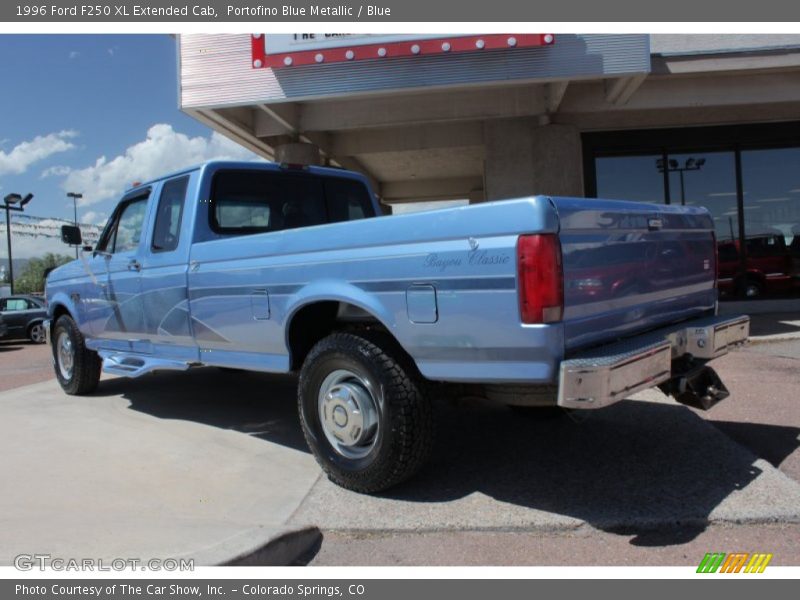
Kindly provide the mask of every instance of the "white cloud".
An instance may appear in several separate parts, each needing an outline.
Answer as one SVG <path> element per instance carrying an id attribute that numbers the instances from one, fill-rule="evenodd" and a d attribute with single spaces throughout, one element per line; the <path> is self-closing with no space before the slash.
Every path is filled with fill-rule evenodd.
<path id="1" fill-rule="evenodd" d="M 79 56 L 80 56 L 80 52 L 76 51 L 70 51 L 69 54 L 69 59 L 73 60 Z"/>
<path id="2" fill-rule="evenodd" d="M 93 211 L 91 210 L 79 215 L 79 221 L 85 224 L 104 225 L 108 218 L 107 213 L 100 211 Z"/>
<path id="3" fill-rule="evenodd" d="M 67 166 L 60 165 L 56 165 L 48 168 L 43 171 L 40 176 L 41 178 L 56 177 L 63 177 L 67 175 L 71 172 L 71 168 Z"/>
<path id="4" fill-rule="evenodd" d="M 102 155 L 92 166 L 81 169 L 73 169 L 67 176 L 61 187 L 66 191 L 78 191 L 84 195 L 78 206 L 86 206 L 118 196 L 134 182 L 148 180 L 188 166 L 214 159 L 245 160 L 257 160 L 256 155 L 215 131 L 208 137 L 199 136 L 193 137 L 177 132 L 168 124 L 156 124 L 149 129 L 144 140 L 126 148 L 125 153 L 109 159 Z"/>
<path id="5" fill-rule="evenodd" d="M 62 243 L 60 239 L 60 228 L 66 221 L 55 219 L 24 219 L 12 217 L 12 235 L 13 257 L 18 258 L 29 258 L 42 255 L 49 252 L 69 255 L 73 250 Z M 0 223 L 0 230 L 5 232 L 5 221 Z"/>
<path id="6" fill-rule="evenodd" d="M 29 166 L 54 154 L 70 150 L 76 146 L 69 141 L 77 135 L 76 131 L 66 130 L 42 136 L 37 136 L 33 140 L 21 142 L 8 153 L 0 149 L 0 175 L 7 174 L 20 174 L 26 171 Z"/>
<path id="7" fill-rule="evenodd" d="M 26 258 L 39 257 L 49 252 L 59 254 L 74 255 L 74 250 L 62 243 L 60 239 L 48 237 L 34 236 L 13 236 L 13 256 L 16 262 L 16 258 Z M 4 257 L 3 262 L 7 264 L 7 259 Z M 15 271 L 15 278 L 20 274 Z"/>

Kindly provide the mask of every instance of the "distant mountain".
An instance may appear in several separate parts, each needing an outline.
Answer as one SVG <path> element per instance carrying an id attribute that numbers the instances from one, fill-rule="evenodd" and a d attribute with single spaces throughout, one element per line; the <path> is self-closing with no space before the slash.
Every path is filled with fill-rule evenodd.
<path id="1" fill-rule="evenodd" d="M 13 263 L 15 279 L 22 273 L 23 273 L 30 259 L 28 258 L 14 258 Z M 8 268 L 8 261 L 6 257 L 2 257 L 0 260 L 0 282 L 6 279 Z"/>

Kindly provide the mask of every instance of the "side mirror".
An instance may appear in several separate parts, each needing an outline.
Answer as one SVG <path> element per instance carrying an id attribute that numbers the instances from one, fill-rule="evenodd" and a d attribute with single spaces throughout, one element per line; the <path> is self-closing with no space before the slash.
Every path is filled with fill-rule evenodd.
<path id="1" fill-rule="evenodd" d="M 61 238 L 64 243 L 74 246 L 80 246 L 82 242 L 82 235 L 79 227 L 72 225 L 63 225 L 61 228 Z"/>

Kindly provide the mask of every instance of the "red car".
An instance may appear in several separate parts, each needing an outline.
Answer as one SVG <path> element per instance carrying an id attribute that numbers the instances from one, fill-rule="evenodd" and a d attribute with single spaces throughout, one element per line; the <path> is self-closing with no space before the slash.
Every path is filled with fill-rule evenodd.
<path id="1" fill-rule="evenodd" d="M 744 273 L 741 272 L 740 241 L 726 241 L 718 243 L 719 263 L 719 278 L 718 283 L 721 294 L 740 294 L 748 298 L 756 298 L 766 294 L 787 292 L 795 288 L 800 281 L 795 273 L 790 247 L 786 245 L 784 234 L 776 230 L 751 236 L 746 239 L 746 267 Z"/>

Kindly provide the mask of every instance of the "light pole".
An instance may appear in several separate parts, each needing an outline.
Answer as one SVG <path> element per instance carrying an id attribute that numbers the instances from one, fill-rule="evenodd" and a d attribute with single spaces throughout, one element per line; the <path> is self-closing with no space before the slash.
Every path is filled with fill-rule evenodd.
<path id="1" fill-rule="evenodd" d="M 77 216 L 77 200 L 82 198 L 84 196 L 80 193 L 68 192 L 67 196 L 73 199 L 74 207 L 74 226 L 79 227 Z M 78 246 L 75 247 L 76 259 L 78 258 Z"/>
<path id="2" fill-rule="evenodd" d="M 689 156 L 682 167 L 677 159 L 669 159 L 666 165 L 664 159 L 657 159 L 656 164 L 657 168 L 660 173 L 669 172 L 679 172 L 681 191 L 681 205 L 685 205 L 685 196 L 684 171 L 691 171 L 700 170 L 704 165 L 706 161 L 704 158 L 697 159 Z"/>
<path id="3" fill-rule="evenodd" d="M 15 193 L 11 193 L 4 197 L 4 208 L 6 212 L 7 246 L 8 253 L 9 271 L 10 293 L 14 295 L 14 285 L 13 264 L 11 240 L 11 227 L 10 212 L 15 211 L 24 212 L 24 206 L 32 200 L 34 194 L 30 193 L 23 197 L 19 194 Z"/>

